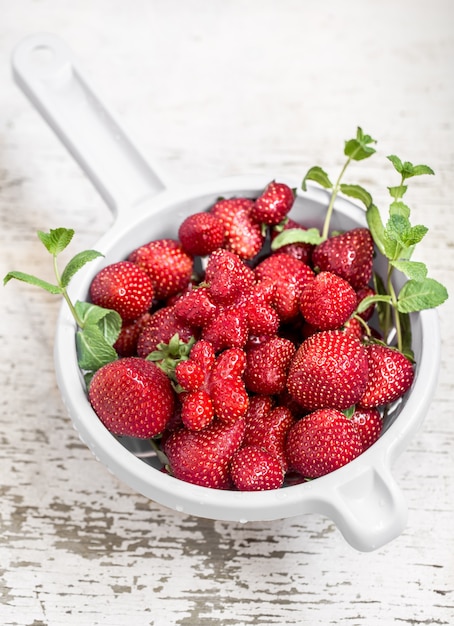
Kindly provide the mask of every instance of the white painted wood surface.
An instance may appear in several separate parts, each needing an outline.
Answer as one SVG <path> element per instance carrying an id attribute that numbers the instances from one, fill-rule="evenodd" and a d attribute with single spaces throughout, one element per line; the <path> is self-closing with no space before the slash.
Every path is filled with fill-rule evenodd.
<path id="1" fill-rule="evenodd" d="M 437 176 L 415 181 L 408 197 L 415 220 L 431 228 L 418 257 L 428 263 L 431 274 L 454 292 L 454 219 L 452 209 L 454 158 L 454 7 L 449 0 L 326 1 L 315 3 L 293 0 L 131 0 L 66 1 L 0 0 L 0 155 L 1 275 L 14 268 L 51 278 L 51 267 L 35 236 L 36 230 L 64 226 L 76 228 L 78 249 L 92 246 L 111 221 L 110 213 L 65 150 L 12 82 L 9 65 L 11 49 L 23 36 L 42 30 L 62 36 L 79 55 L 93 82 L 150 158 L 157 161 L 173 180 L 184 183 L 239 173 L 283 174 L 294 177 L 296 186 L 309 166 L 318 163 L 333 173 L 341 165 L 343 143 L 359 125 L 378 139 L 379 156 L 356 167 L 357 182 L 369 188 L 378 204 L 387 201 L 388 169 L 385 156 L 391 153 L 433 166 Z M 315 515 L 274 522 L 239 524 L 194 519 L 165 509 L 126 488 L 90 455 L 70 425 L 56 387 L 51 354 L 59 302 L 31 287 L 10 283 L 1 297 L 0 622 L 6 626 L 117 626 L 300 625 L 454 624 L 453 306 L 450 300 L 439 311 L 443 340 L 442 366 L 438 389 L 423 427 L 394 467 L 394 473 L 405 494 L 410 511 L 408 527 L 400 537 L 378 551 L 365 555 L 350 548 L 330 521 Z"/>

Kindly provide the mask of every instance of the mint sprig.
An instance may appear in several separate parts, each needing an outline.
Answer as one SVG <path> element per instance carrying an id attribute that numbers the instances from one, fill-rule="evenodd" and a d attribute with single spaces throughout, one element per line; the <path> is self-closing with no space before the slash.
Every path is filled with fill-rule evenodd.
<path id="1" fill-rule="evenodd" d="M 387 157 L 400 177 L 397 185 L 387 187 L 391 198 L 387 222 L 383 223 L 380 212 L 369 192 L 361 186 L 342 182 L 346 171 L 352 161 L 361 161 L 373 155 L 376 151 L 373 145 L 377 142 L 358 126 L 356 137 L 345 142 L 344 154 L 347 158 L 335 182 L 319 165 L 311 167 L 303 178 L 302 189 L 306 192 L 308 180 L 332 191 L 321 231 L 315 228 L 282 230 L 274 239 L 271 246 L 273 250 L 292 243 L 307 243 L 318 245 L 328 238 L 335 200 L 340 193 L 360 201 L 365 206 L 367 223 L 377 249 L 389 263 L 384 279 L 375 273 L 374 284 L 376 295 L 365 298 L 359 305 L 355 314 L 359 315 L 372 304 L 376 304 L 379 324 L 386 341 L 395 341 L 397 348 L 411 358 L 411 329 L 408 314 L 441 305 L 449 297 L 446 288 L 437 281 L 429 277 L 426 264 L 412 259 L 415 248 L 423 239 L 429 230 L 422 224 L 412 225 L 410 219 L 411 209 L 403 200 L 408 188 L 408 179 L 423 175 L 434 175 L 432 168 L 423 164 L 415 165 L 409 161 L 404 161 L 394 154 Z M 395 271 L 401 272 L 407 279 L 398 293 L 393 279 Z"/>
<path id="2" fill-rule="evenodd" d="M 70 244 L 74 235 L 74 229 L 56 228 L 46 232 L 38 231 L 37 235 L 47 250 L 52 256 L 55 283 L 51 283 L 33 275 L 19 271 L 10 271 L 4 278 L 3 282 L 5 286 L 10 280 L 15 279 L 43 289 L 49 293 L 62 296 L 66 302 L 78 328 L 76 335 L 76 344 L 79 367 L 86 372 L 86 378 L 88 382 L 94 372 L 107 363 L 116 360 L 118 356 L 113 346 L 120 334 L 122 323 L 120 315 L 115 311 L 103 308 L 87 302 L 72 302 L 67 289 L 73 276 L 88 263 L 103 255 L 95 250 L 86 250 L 78 253 L 72 257 L 61 272 L 58 265 L 58 257 Z"/>
<path id="3" fill-rule="evenodd" d="M 345 141 L 344 154 L 347 158 L 334 184 L 327 173 L 319 166 L 314 166 L 309 169 L 303 178 L 301 188 L 307 192 L 307 182 L 312 181 L 327 189 L 332 189 L 329 203 L 321 231 L 314 228 L 305 231 L 301 229 L 290 229 L 283 231 L 275 237 L 272 243 L 272 249 L 276 250 L 285 245 L 292 243 L 306 243 L 318 245 L 328 238 L 335 201 L 339 193 L 361 200 L 367 206 L 372 203 L 372 197 L 363 187 L 357 184 L 349 184 L 341 183 L 348 167 L 353 161 L 360 161 L 370 157 L 376 152 L 372 145 L 377 142 L 369 135 L 364 133 L 361 127 L 358 127 L 355 138 Z"/>
<path id="4" fill-rule="evenodd" d="M 402 199 L 408 190 L 407 179 L 422 175 L 434 175 L 433 169 L 426 165 L 414 165 L 408 161 L 404 161 L 392 154 L 387 158 L 393 165 L 396 172 L 400 174 L 400 181 L 399 185 L 388 188 L 392 200 L 390 204 L 387 222 L 383 224 L 378 208 L 371 203 L 367 208 L 366 214 L 367 222 L 376 246 L 388 261 L 387 275 L 384 282 L 385 290 L 372 297 L 366 298 L 360 304 L 359 311 L 365 310 L 373 301 L 381 305 L 382 332 L 386 338 L 394 327 L 396 331 L 397 348 L 405 353 L 409 342 L 408 337 L 409 327 L 404 317 L 411 313 L 440 306 L 448 297 L 447 290 L 442 284 L 428 276 L 428 269 L 424 263 L 411 260 L 416 246 L 428 232 L 428 227 L 420 224 L 414 225 L 410 222 L 411 209 Z M 404 274 L 407 279 L 398 293 L 394 285 L 393 276 L 395 270 Z"/>

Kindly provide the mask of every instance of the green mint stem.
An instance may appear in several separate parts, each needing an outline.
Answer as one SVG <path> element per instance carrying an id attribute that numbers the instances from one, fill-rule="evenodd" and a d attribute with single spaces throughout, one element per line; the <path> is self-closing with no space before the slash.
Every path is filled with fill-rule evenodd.
<path id="1" fill-rule="evenodd" d="M 333 213 L 335 200 L 339 192 L 340 188 L 340 183 L 343 176 L 345 172 L 353 157 L 349 157 L 343 167 L 337 179 L 332 192 L 329 204 L 327 210 L 321 236 L 323 241 L 327 239 L 329 234 L 329 230 L 331 218 Z"/>
<path id="2" fill-rule="evenodd" d="M 56 278 L 57 284 L 61 290 L 62 295 L 67 304 L 74 319 L 78 327 L 82 329 L 84 328 L 84 324 L 80 317 L 77 313 L 75 308 L 69 296 L 65 287 L 63 286 L 57 262 L 57 255 L 53 253 L 53 261 L 54 273 Z"/>
<path id="3" fill-rule="evenodd" d="M 388 292 L 391 297 L 392 301 L 392 310 L 394 318 L 394 324 L 396 332 L 397 340 L 397 347 L 399 351 L 403 352 L 403 344 L 402 329 L 401 327 L 399 313 L 397 309 L 397 298 L 395 290 L 391 280 L 393 271 L 393 268 L 390 266 L 388 270 L 388 274 L 387 281 Z"/>

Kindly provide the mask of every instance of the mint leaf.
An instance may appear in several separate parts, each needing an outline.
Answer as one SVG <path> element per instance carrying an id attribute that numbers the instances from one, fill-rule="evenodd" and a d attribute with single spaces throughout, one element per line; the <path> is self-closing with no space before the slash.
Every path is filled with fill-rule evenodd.
<path id="1" fill-rule="evenodd" d="M 434 171 L 429 166 L 420 164 L 421 165 L 414 165 L 408 161 L 402 162 L 402 160 L 395 155 L 389 155 L 387 158 L 391 161 L 395 168 L 398 173 L 402 175 L 402 180 L 415 176 L 427 174 L 434 175 Z"/>
<path id="2" fill-rule="evenodd" d="M 83 330 L 92 327 L 98 328 L 107 342 L 112 346 L 118 338 L 122 325 L 122 321 L 121 317 L 116 311 L 97 306 L 91 303 L 79 301 L 75 303 L 75 310 L 81 322 Z"/>
<path id="3" fill-rule="evenodd" d="M 400 260 L 390 261 L 390 264 L 396 269 L 404 274 L 407 278 L 418 281 L 421 281 L 425 279 L 427 275 L 427 268 L 425 264 L 421 262 L 410 261 Z"/>
<path id="4" fill-rule="evenodd" d="M 49 233 L 45 233 L 41 231 L 37 233 L 39 238 L 46 248 L 52 255 L 56 256 L 68 246 L 74 235 L 74 229 L 58 228 L 56 229 L 51 229 Z"/>
<path id="5" fill-rule="evenodd" d="M 362 129 L 358 126 L 356 138 L 345 142 L 344 154 L 353 160 L 357 161 L 365 159 L 369 157 L 377 151 L 369 144 L 376 142 L 371 136 L 363 133 Z"/>
<path id="6" fill-rule="evenodd" d="M 361 201 L 365 205 L 366 209 L 370 207 L 372 203 L 372 198 L 371 194 L 362 187 L 358 185 L 346 184 L 340 184 L 340 191 L 346 195 L 352 197 Z"/>
<path id="7" fill-rule="evenodd" d="M 417 165 L 413 166 L 413 174 L 414 176 L 419 175 L 434 175 L 435 173 L 430 167 L 422 164 L 421 165 Z"/>
<path id="8" fill-rule="evenodd" d="M 409 219 L 410 213 L 410 208 L 404 203 L 400 201 L 396 200 L 391 203 L 389 209 L 389 215 L 398 215 L 404 218 Z"/>
<path id="9" fill-rule="evenodd" d="M 392 301 L 391 296 L 384 294 L 378 294 L 371 296 L 367 296 L 359 303 L 355 313 L 359 314 L 367 310 L 370 305 L 377 303 L 382 303 L 391 304 Z"/>
<path id="10" fill-rule="evenodd" d="M 319 166 L 315 166 L 310 168 L 303 179 L 301 187 L 305 191 L 307 191 L 307 187 L 306 182 L 309 180 L 316 182 L 325 188 L 329 189 L 333 187 L 333 185 L 330 180 L 326 172 Z"/>
<path id="11" fill-rule="evenodd" d="M 97 326 L 89 325 L 76 333 L 76 344 L 79 366 L 82 370 L 95 371 L 110 362 L 117 360 L 118 356 L 115 350 L 105 338 L 101 330 Z"/>
<path id="12" fill-rule="evenodd" d="M 399 173 L 402 173 L 403 169 L 403 165 L 401 159 L 395 155 L 390 155 L 386 158 L 388 158 L 394 166 L 395 170 Z"/>
<path id="13" fill-rule="evenodd" d="M 408 313 L 436 307 L 443 303 L 449 297 L 446 288 L 437 281 L 430 278 L 426 278 L 422 281 L 410 280 L 405 283 L 399 293 L 397 303 L 397 310 L 402 313 Z"/>
<path id="14" fill-rule="evenodd" d="M 403 197 L 406 192 L 408 188 L 408 186 L 404 185 L 400 185 L 396 186 L 388 187 L 388 191 L 393 199 L 397 200 Z"/>
<path id="15" fill-rule="evenodd" d="M 11 271 L 4 277 L 3 282 L 5 286 L 11 279 L 16 279 L 21 281 L 41 288 L 54 295 L 62 294 L 62 289 L 57 285 L 55 285 L 29 274 L 18 271 Z"/>
<path id="16" fill-rule="evenodd" d="M 296 243 L 305 243 L 317 245 L 323 241 L 323 240 L 318 229 L 314 228 L 310 228 L 306 230 L 299 228 L 292 228 L 280 232 L 273 240 L 271 244 L 271 249 L 274 251 L 283 246 Z"/>
<path id="17" fill-rule="evenodd" d="M 62 286 L 67 287 L 70 281 L 76 272 L 80 270 L 84 265 L 99 257 L 103 256 L 101 253 L 94 250 L 87 250 L 79 253 L 74 256 L 68 263 L 62 273 L 61 278 L 61 282 Z"/>

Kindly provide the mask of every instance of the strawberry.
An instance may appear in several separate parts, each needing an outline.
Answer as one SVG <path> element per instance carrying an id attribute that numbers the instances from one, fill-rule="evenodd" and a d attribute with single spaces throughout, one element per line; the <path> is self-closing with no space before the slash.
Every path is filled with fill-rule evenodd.
<path id="1" fill-rule="evenodd" d="M 175 402 L 173 389 L 168 378 L 154 363 L 135 357 L 127 357 L 108 363 L 95 372 L 91 381 L 88 392 L 90 402 L 96 414 L 108 430 L 115 435 L 122 436 L 129 436 L 146 439 L 162 433 L 173 414 Z"/>
<path id="2" fill-rule="evenodd" d="M 196 431 L 201 430 L 208 426 L 212 421 L 214 417 L 214 409 L 213 402 L 209 394 L 204 389 L 199 389 L 184 395 L 181 410 L 181 420 L 185 427 L 191 430 Z"/>
<path id="3" fill-rule="evenodd" d="M 360 407 L 374 407 L 388 404 L 403 396 L 410 387 L 414 378 L 414 370 L 411 361 L 399 351 L 386 345 L 378 344 L 368 344 L 365 349 L 367 356 L 369 373 L 366 386 L 362 395 L 359 400 Z"/>
<path id="4" fill-rule="evenodd" d="M 303 407 L 308 410 L 331 407 L 341 410 L 348 408 L 358 402 L 363 395 L 368 381 L 368 359 L 365 347 L 356 339 L 341 331 L 321 331 L 312 335 L 304 341 L 298 349 L 290 365 L 287 383 L 288 390 L 294 399 Z"/>
<path id="5" fill-rule="evenodd" d="M 286 454 L 290 468 L 307 478 L 317 478 L 338 469 L 358 456 L 362 451 L 362 444 L 359 433 L 353 422 L 341 412 L 332 408 L 326 408 L 317 410 L 297 421 L 291 428 L 286 439 Z"/>
<path id="6" fill-rule="evenodd" d="M 228 305 L 233 303 L 239 299 L 245 291 L 249 291 L 255 283 L 254 273 L 237 254 L 231 252 L 223 249 L 218 249 L 211 254 L 208 261 L 205 273 L 205 281 L 209 287 L 209 295 L 215 304 Z"/>
<path id="7" fill-rule="evenodd" d="M 350 317 L 356 308 L 357 304 L 357 295 L 355 291 L 347 281 L 332 272 L 322 271 L 303 289 L 299 302 L 301 312 L 306 321 L 315 328 L 321 330 L 334 330 L 342 326 Z"/>
<path id="8" fill-rule="evenodd" d="M 360 340 L 362 340 L 365 335 L 365 328 L 361 322 L 356 317 L 352 317 L 344 324 L 341 330 L 345 333 Z"/>
<path id="9" fill-rule="evenodd" d="M 279 316 L 282 321 L 287 321 L 295 319 L 299 314 L 299 302 L 304 286 L 314 279 L 314 273 L 312 269 L 304 263 L 293 257 L 284 253 L 276 252 L 263 260 L 255 267 L 255 274 L 258 281 L 263 281 L 272 282 L 275 286 L 275 293 L 274 306 Z"/>
<path id="10" fill-rule="evenodd" d="M 244 374 L 244 379 L 247 389 L 252 392 L 264 395 L 273 395 L 281 393 L 285 387 L 287 379 L 287 373 L 290 362 L 295 352 L 295 346 L 290 340 L 279 337 L 273 337 L 263 342 L 249 347 L 246 352 L 246 368 Z"/>
<path id="11" fill-rule="evenodd" d="M 240 446 L 243 438 L 245 426 L 244 420 L 240 419 L 232 424 L 226 424 L 218 421 L 214 422 L 202 430 L 194 431 L 184 428 L 172 432 L 163 444 L 164 452 L 167 457 L 171 474 L 176 478 L 194 484 L 217 489 L 229 489 L 232 485 L 229 468 L 230 461 L 233 455 Z"/>
<path id="12" fill-rule="evenodd" d="M 216 216 L 211 213 L 205 212 L 200 212 L 189 215 L 181 224 L 178 231 L 178 235 L 184 250 L 191 256 L 206 256 L 218 248 L 223 246 L 225 238 L 224 227 L 221 221 Z"/>
<path id="13" fill-rule="evenodd" d="M 381 415 L 377 408 L 367 408 L 357 407 L 354 412 L 351 418 L 360 436 L 363 450 L 364 451 L 377 441 L 382 431 L 383 425 L 383 420 Z"/>
<path id="14" fill-rule="evenodd" d="M 295 198 L 295 193 L 290 187 L 283 183 L 272 181 L 267 186 L 260 196 L 256 200 L 251 209 L 251 215 L 252 219 L 259 223 L 270 225 L 275 225 L 280 223 L 290 211 L 293 205 Z"/>
<path id="15" fill-rule="evenodd" d="M 349 282 L 353 288 L 357 290 L 367 285 L 371 280 L 374 248 L 373 240 L 370 231 L 366 228 L 359 227 L 338 235 L 331 237 L 315 247 L 312 254 L 312 262 L 314 267 L 321 271 L 330 271 L 340 276 Z"/>
<path id="16" fill-rule="evenodd" d="M 179 320 L 190 326 L 201 328 L 215 317 L 217 310 L 217 306 L 210 297 L 209 289 L 205 286 L 201 286 L 188 291 L 182 295 L 175 301 L 174 308 L 174 313 Z"/>
<path id="17" fill-rule="evenodd" d="M 202 337 L 213 345 L 216 352 L 229 348 L 242 348 L 246 344 L 248 337 L 248 326 L 246 317 L 243 309 L 238 307 L 230 307 L 220 311 L 215 318 L 210 321 L 204 328 L 202 332 Z"/>
<path id="18" fill-rule="evenodd" d="M 193 258 L 185 252 L 181 245 L 178 241 L 171 239 L 160 239 L 148 243 L 136 249 L 129 255 L 128 260 L 142 267 L 152 280 L 156 299 L 160 300 L 164 300 L 184 290 L 190 282 L 193 270 Z"/>
<path id="19" fill-rule="evenodd" d="M 152 303 L 153 297 L 153 284 L 147 274 L 138 266 L 128 261 L 122 261 L 107 266 L 97 273 L 90 286 L 90 298 L 93 304 L 109 309 L 113 309 L 119 313 L 123 320 L 127 322 L 135 320 L 148 311 Z"/>
<path id="20" fill-rule="evenodd" d="M 257 405 L 250 408 L 246 414 L 246 428 L 242 446 L 252 445 L 266 450 L 280 460 L 282 466 L 285 472 L 288 467 L 285 451 L 285 442 L 289 430 L 295 422 L 292 412 L 288 408 L 281 406 L 274 408 L 267 408 L 267 403 L 262 401 Z M 269 398 L 269 396 L 255 396 L 251 401 L 252 405 L 254 398 Z"/>
<path id="21" fill-rule="evenodd" d="M 233 348 L 224 351 L 217 357 L 213 365 L 209 382 L 209 387 L 210 393 L 213 403 L 215 413 L 219 420 L 226 423 L 233 423 L 244 416 L 249 406 L 249 398 L 242 377 L 246 364 L 246 357 L 243 350 L 237 348 Z"/>
<path id="22" fill-rule="evenodd" d="M 243 417 L 248 409 L 249 399 L 242 378 L 245 366 L 246 357 L 242 350 L 234 348 L 226 350 L 216 357 L 214 351 L 214 347 L 207 341 L 203 339 L 193 345 L 188 359 L 177 364 L 175 370 L 175 379 L 187 393 L 181 394 L 182 404 L 182 421 L 188 428 L 197 429 L 205 427 L 216 415 L 219 420 L 226 423 L 232 423 Z"/>
<path id="23" fill-rule="evenodd" d="M 281 245 L 278 249 L 280 253 L 285 253 L 309 265 L 311 265 L 312 250 L 314 249 L 314 245 L 312 244 L 301 242 L 296 243 Z M 271 243 L 283 231 L 291 229 L 298 229 L 303 231 L 308 230 L 291 218 L 287 218 L 283 223 L 275 227 L 271 231 Z"/>
<path id="24" fill-rule="evenodd" d="M 361 288 L 357 290 L 357 302 L 358 306 L 366 297 L 368 297 L 376 295 L 376 291 L 370 286 L 366 285 L 366 286 Z M 373 302 L 366 310 L 358 315 L 365 321 L 369 321 L 372 316 L 375 310 L 375 305 Z"/>
<path id="25" fill-rule="evenodd" d="M 178 334 L 181 341 L 187 342 L 193 337 L 197 338 L 197 330 L 178 319 L 175 314 L 174 307 L 169 306 L 159 309 L 152 313 L 149 319 L 141 331 L 137 343 L 137 353 L 139 357 L 145 358 L 152 352 L 158 349 L 159 343 L 168 344 L 173 336 Z"/>
<path id="26" fill-rule="evenodd" d="M 225 240 L 224 247 L 231 252 L 236 254 L 243 259 L 253 259 L 260 251 L 264 242 L 264 235 L 262 234 L 260 224 L 254 221 L 251 216 L 251 212 L 254 206 L 253 200 L 246 198 L 238 197 L 240 198 L 224 199 L 219 200 L 210 208 L 210 213 L 220 220 L 223 225 L 225 234 Z"/>
<path id="27" fill-rule="evenodd" d="M 137 345 L 140 334 L 151 318 L 151 314 L 147 312 L 143 314 L 140 318 L 131 322 L 123 323 L 119 336 L 113 346 L 119 356 L 123 357 L 130 356 L 137 356 Z"/>
<path id="28" fill-rule="evenodd" d="M 280 488 L 284 480 L 284 472 L 280 461 L 268 451 L 256 446 L 246 446 L 236 451 L 232 457 L 230 464 L 230 474 L 234 485 L 238 490 L 245 491 L 262 491 Z"/>

